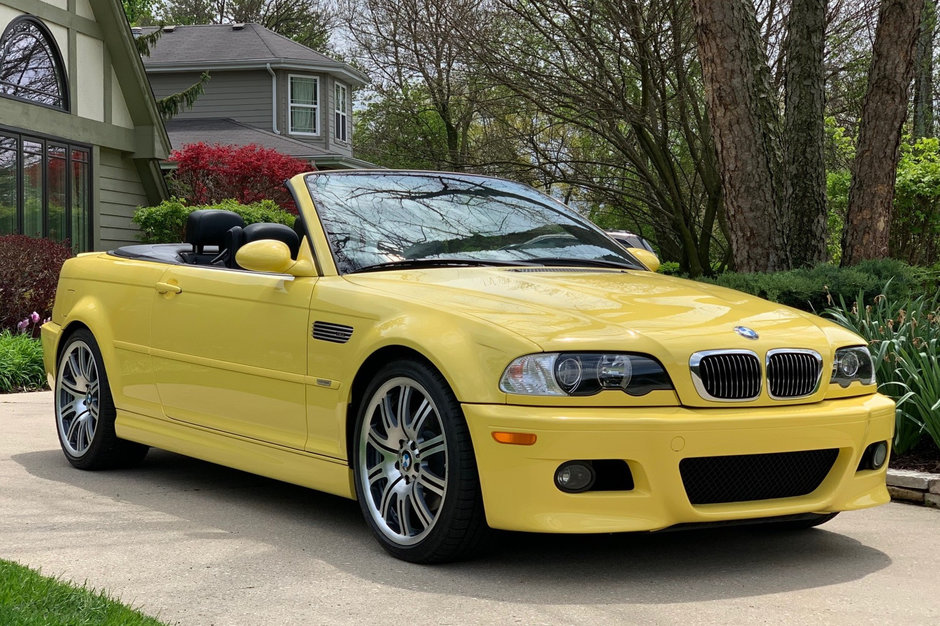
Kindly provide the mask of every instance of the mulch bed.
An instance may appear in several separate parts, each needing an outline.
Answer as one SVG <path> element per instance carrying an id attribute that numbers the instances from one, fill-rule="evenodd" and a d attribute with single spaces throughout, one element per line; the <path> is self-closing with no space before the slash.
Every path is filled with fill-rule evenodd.
<path id="1" fill-rule="evenodd" d="M 890 461 L 889 466 L 894 469 L 903 469 L 940 474 L 940 451 L 932 441 L 925 441 L 898 457 L 893 457 Z"/>

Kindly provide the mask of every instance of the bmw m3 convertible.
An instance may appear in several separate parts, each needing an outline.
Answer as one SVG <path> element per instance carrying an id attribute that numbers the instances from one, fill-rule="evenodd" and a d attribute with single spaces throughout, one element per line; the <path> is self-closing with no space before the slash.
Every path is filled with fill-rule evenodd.
<path id="1" fill-rule="evenodd" d="M 876 391 L 871 357 L 862 338 L 818 317 L 719 287 L 655 274 L 659 261 L 647 250 L 624 248 L 573 211 L 524 185 L 475 175 L 395 171 L 344 171 L 302 174 L 287 182 L 300 212 L 294 226 L 251 224 L 226 211 L 195 211 L 188 219 L 185 243 L 135 246 L 81 255 L 63 266 L 51 322 L 42 327 L 46 369 L 54 392 L 56 427 L 65 456 L 75 468 L 96 469 L 139 463 L 150 445 L 357 500 L 376 538 L 389 553 L 411 562 L 441 562 L 471 555 L 490 528 L 555 533 L 647 531 L 682 525 L 750 521 L 809 527 L 844 511 L 886 503 L 885 469 L 894 427 L 894 404 Z"/>

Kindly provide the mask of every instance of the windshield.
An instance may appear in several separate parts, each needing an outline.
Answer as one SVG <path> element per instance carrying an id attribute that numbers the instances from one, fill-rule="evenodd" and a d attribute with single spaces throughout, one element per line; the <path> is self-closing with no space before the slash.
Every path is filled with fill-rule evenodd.
<path id="1" fill-rule="evenodd" d="M 340 273 L 414 266 L 453 265 L 549 264 L 554 265 L 606 265 L 628 269 L 643 269 L 637 260 L 593 226 L 556 201 L 524 185 L 492 178 L 454 174 L 399 172 L 331 172 L 307 175 L 306 182 L 326 233 Z"/>

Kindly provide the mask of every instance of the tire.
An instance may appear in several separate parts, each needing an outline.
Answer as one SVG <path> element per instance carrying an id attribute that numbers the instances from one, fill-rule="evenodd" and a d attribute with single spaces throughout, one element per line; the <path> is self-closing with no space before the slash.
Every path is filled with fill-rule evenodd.
<path id="1" fill-rule="evenodd" d="M 74 467 L 85 470 L 94 470 L 136 465 L 142 461 L 148 450 L 147 446 L 118 438 L 115 433 L 116 413 L 100 349 L 91 332 L 80 328 L 70 335 L 61 349 L 57 365 L 54 391 L 56 427 L 61 447 L 67 459 Z"/>
<path id="2" fill-rule="evenodd" d="M 367 523 L 384 549 L 397 558 L 414 563 L 438 563 L 468 558 L 478 551 L 488 534 L 472 443 L 460 406 L 443 377 L 425 364 L 403 359 L 383 368 L 367 387 L 359 407 L 355 431 L 353 463 L 357 499 Z"/>

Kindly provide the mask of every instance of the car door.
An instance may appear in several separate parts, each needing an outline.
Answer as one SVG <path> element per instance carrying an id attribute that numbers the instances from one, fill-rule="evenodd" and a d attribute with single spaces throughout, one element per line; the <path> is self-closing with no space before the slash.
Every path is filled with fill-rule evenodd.
<path id="1" fill-rule="evenodd" d="M 317 279 L 201 266 L 178 265 L 167 269 L 155 288 L 151 347 L 157 388 L 166 417 L 207 428 L 302 450 L 307 438 L 305 390 L 309 304 Z"/>

